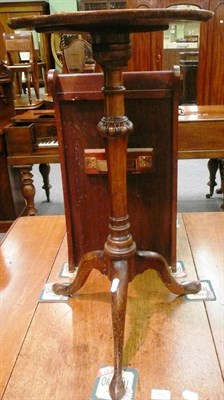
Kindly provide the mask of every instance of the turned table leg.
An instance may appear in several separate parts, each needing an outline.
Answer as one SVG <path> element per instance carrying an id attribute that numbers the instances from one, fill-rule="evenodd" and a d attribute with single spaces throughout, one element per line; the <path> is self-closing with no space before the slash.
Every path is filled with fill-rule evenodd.
<path id="1" fill-rule="evenodd" d="M 26 201 L 27 205 L 27 214 L 30 216 L 36 215 L 37 210 L 36 210 L 34 202 L 35 192 L 35 187 L 33 183 L 32 165 L 26 165 L 22 166 L 14 166 L 20 170 L 21 186 L 22 193 Z"/>

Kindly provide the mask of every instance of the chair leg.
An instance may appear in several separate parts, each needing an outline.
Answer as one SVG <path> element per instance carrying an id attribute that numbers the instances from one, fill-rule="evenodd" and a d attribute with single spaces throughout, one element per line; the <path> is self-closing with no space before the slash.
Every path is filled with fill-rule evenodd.
<path id="1" fill-rule="evenodd" d="M 48 93 L 47 80 L 46 66 L 42 66 L 44 67 L 41 67 L 41 71 L 43 79 L 45 91 L 46 95 Z"/>
<path id="2" fill-rule="evenodd" d="M 15 94 L 18 93 L 21 97 L 22 93 L 22 79 L 21 74 L 22 73 L 18 72 L 13 73 L 16 75 L 14 75 L 15 77 L 14 84 Z"/>
<path id="3" fill-rule="evenodd" d="M 32 71 L 32 80 L 33 86 L 35 93 L 37 99 L 41 98 L 39 96 L 39 72 L 37 67 L 37 71 Z M 36 68 L 35 66 L 34 68 Z"/>
<path id="4" fill-rule="evenodd" d="M 31 77 L 29 72 L 25 72 L 25 74 L 27 89 L 29 102 L 30 106 L 32 103 L 31 88 Z"/>

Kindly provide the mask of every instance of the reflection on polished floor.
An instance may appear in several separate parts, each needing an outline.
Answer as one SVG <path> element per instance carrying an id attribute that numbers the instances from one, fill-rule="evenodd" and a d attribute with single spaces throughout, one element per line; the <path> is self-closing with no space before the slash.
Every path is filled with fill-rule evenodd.
<path id="1" fill-rule="evenodd" d="M 65 225 L 64 216 L 20 217 L 5 238 L 1 246 L 0 257 L 1 281 L 1 300 L 4 307 L 0 307 L 0 320 L 4 320 L 1 330 L 0 363 L 3 363 L 0 374 L 0 399 L 5 400 L 61 400 L 65 398 L 69 400 L 89 400 L 98 370 L 102 365 L 111 365 L 113 359 L 110 308 L 110 284 L 108 278 L 93 269 L 87 282 L 74 298 L 61 302 L 40 302 L 39 297 L 46 282 L 69 281 L 59 276 L 63 264 L 67 259 Z M 139 374 L 134 400 L 156 399 L 152 394 L 153 389 L 169 391 L 172 397 L 156 397 L 162 399 L 173 399 L 224 400 L 224 364 L 223 273 L 224 259 L 223 248 L 224 226 L 224 213 L 195 212 L 178 215 L 179 225 L 177 229 L 178 243 L 178 259 L 183 262 L 187 276 L 180 280 L 198 279 L 210 282 L 217 299 L 208 301 L 191 301 L 184 296 L 178 297 L 167 290 L 154 271 L 148 271 L 134 279 L 129 285 L 127 311 L 124 356 L 124 365 L 137 369 Z"/>

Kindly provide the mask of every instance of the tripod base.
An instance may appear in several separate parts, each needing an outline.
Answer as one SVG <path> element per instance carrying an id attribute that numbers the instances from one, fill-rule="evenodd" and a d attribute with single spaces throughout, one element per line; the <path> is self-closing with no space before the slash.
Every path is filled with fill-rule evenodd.
<path id="1" fill-rule="evenodd" d="M 126 259 L 112 259 L 103 251 L 94 251 L 85 254 L 81 259 L 76 276 L 71 284 L 67 285 L 57 283 L 53 285 L 53 292 L 59 295 L 64 295 L 72 297 L 85 283 L 92 269 L 97 269 L 103 274 L 107 275 L 111 281 L 111 299 L 114 347 L 114 374 L 110 386 L 110 393 L 112 400 L 121 400 L 125 393 L 125 390 L 122 375 L 122 361 L 124 336 L 125 320 L 127 297 L 128 283 L 133 280 L 136 275 L 140 274 L 149 269 L 154 269 L 158 274 L 165 286 L 173 293 L 178 295 L 193 294 L 197 293 L 201 288 L 200 281 L 194 281 L 178 283 L 172 275 L 171 271 L 165 259 L 160 254 L 149 251 L 136 251 L 136 254 Z"/>

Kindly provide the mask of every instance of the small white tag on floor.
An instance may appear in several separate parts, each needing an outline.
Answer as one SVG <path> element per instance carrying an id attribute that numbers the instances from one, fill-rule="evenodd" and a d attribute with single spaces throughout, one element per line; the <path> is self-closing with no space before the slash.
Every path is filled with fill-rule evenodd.
<path id="1" fill-rule="evenodd" d="M 59 275 L 60 278 L 65 278 L 69 277 L 74 278 L 76 276 L 77 272 L 77 268 L 73 271 L 75 272 L 70 272 L 69 269 L 69 265 L 66 261 L 63 265 Z"/>
<path id="2" fill-rule="evenodd" d="M 181 261 L 177 261 L 176 264 L 176 272 L 173 273 L 173 276 L 176 278 L 182 278 L 187 276 L 185 269 L 184 263 Z"/>
<path id="3" fill-rule="evenodd" d="M 114 368 L 111 366 L 106 366 L 99 369 L 95 383 L 91 395 L 90 400 L 111 400 L 109 392 L 109 387 L 113 374 Z M 138 375 L 138 370 L 129 368 L 123 368 L 122 375 L 126 391 L 124 395 L 121 400 L 134 400 L 135 389 Z"/>
<path id="4" fill-rule="evenodd" d="M 216 300 L 216 298 L 211 282 L 208 280 L 200 280 L 201 284 L 201 290 L 196 294 L 188 294 L 185 296 L 187 300 L 192 301 L 212 301 Z"/>
<path id="5" fill-rule="evenodd" d="M 42 302 L 60 302 L 67 301 L 69 297 L 68 296 L 58 295 L 54 293 L 52 289 L 53 283 L 51 282 L 52 283 L 47 283 L 44 285 L 44 289 L 43 289 L 39 298 L 39 301 Z"/>
<path id="6" fill-rule="evenodd" d="M 149 399 L 154 400 L 171 400 L 171 394 L 170 390 L 154 389 L 152 389 L 151 392 L 151 398 Z"/>
<path id="7" fill-rule="evenodd" d="M 183 399 L 186 400 L 198 400 L 199 398 L 197 393 L 187 390 L 184 390 L 182 393 Z"/>

